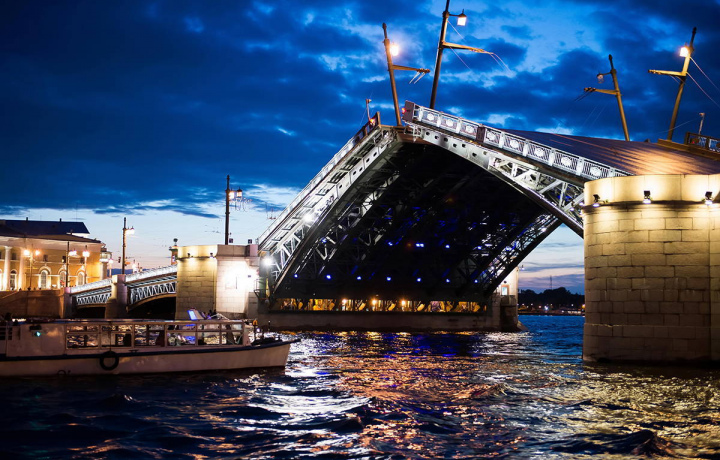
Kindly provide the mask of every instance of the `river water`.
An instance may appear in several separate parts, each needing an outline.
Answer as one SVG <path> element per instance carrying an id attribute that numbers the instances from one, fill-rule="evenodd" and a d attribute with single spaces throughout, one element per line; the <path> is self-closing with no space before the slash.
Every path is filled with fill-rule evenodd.
<path id="1" fill-rule="evenodd" d="M 581 362 L 582 317 L 520 317 L 531 332 L 520 333 L 455 334 L 299 333 L 302 343 L 294 344 L 286 370 L 130 377 L 19 379 L 0 381 L 0 458 L 24 459 L 117 458 L 261 458 L 371 458 L 404 459 L 465 458 L 632 459 L 644 457 L 720 459 L 720 370 L 590 365 Z"/>

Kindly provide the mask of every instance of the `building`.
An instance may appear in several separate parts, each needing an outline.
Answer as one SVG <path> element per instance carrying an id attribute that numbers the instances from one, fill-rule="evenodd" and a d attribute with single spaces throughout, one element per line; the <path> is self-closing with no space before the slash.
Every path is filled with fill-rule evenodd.
<path id="1" fill-rule="evenodd" d="M 89 238 L 89 232 L 83 222 L 43 221 L 33 221 L 27 220 L 0 220 L 0 290 L 4 291 L 34 289 L 54 289 L 84 284 L 105 279 L 111 256 L 101 241 Z"/>

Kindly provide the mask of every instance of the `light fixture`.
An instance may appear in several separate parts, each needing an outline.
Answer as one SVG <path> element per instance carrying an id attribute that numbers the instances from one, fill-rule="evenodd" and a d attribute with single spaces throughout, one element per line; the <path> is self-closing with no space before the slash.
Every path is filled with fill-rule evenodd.
<path id="1" fill-rule="evenodd" d="M 598 207 L 600 206 L 599 196 L 598 194 L 594 194 L 593 197 L 594 197 L 594 201 L 592 205 L 592 206 L 597 208 Z"/>
<path id="2" fill-rule="evenodd" d="M 465 26 L 467 22 L 467 17 L 464 13 L 464 9 L 463 9 L 460 15 L 457 16 L 457 25 L 460 26 Z"/>
<path id="3" fill-rule="evenodd" d="M 76 250 L 72 250 L 68 252 L 69 257 L 70 256 L 74 256 L 73 257 L 77 256 L 77 252 Z"/>
<path id="4" fill-rule="evenodd" d="M 415 280 L 418 282 L 421 282 L 422 280 L 423 279 L 419 277 Z"/>
<path id="5" fill-rule="evenodd" d="M 29 257 L 31 255 L 31 251 L 27 249 L 26 248 L 23 252 L 24 255 Z"/>
<path id="6" fill-rule="evenodd" d="M 188 252 L 187 255 L 188 258 L 193 257 L 190 255 L 192 254 Z"/>
<path id="7" fill-rule="evenodd" d="M 329 274 L 327 274 L 326 277 L 326 279 L 331 280 L 332 278 L 333 277 Z"/>
<path id="8" fill-rule="evenodd" d="M 357 276 L 356 278 L 358 281 L 363 279 L 362 278 L 361 276 Z"/>
<path id="9" fill-rule="evenodd" d="M 388 282 L 392 280 L 393 279 L 389 276 L 387 276 L 386 278 L 386 282 L 387 280 Z"/>
<path id="10" fill-rule="evenodd" d="M 390 54 L 394 57 L 398 56 L 400 51 L 400 49 L 399 45 L 395 43 L 391 43 L 389 48 Z"/>
<path id="11" fill-rule="evenodd" d="M 687 57 L 690 55 L 690 51 L 688 47 L 686 46 L 682 46 L 684 47 L 681 47 L 679 54 L 682 57 Z"/>
<path id="12" fill-rule="evenodd" d="M 712 196 L 712 192 L 710 191 L 708 191 L 705 193 L 704 202 L 707 206 L 711 206 L 713 203 Z"/>
<path id="13" fill-rule="evenodd" d="M 83 257 L 85 257 L 85 258 L 89 257 L 90 253 L 88 250 L 84 250 L 82 253 Z"/>
<path id="14" fill-rule="evenodd" d="M 642 202 L 645 204 L 650 204 L 652 201 L 649 190 L 645 190 L 644 193 L 644 197 Z"/>

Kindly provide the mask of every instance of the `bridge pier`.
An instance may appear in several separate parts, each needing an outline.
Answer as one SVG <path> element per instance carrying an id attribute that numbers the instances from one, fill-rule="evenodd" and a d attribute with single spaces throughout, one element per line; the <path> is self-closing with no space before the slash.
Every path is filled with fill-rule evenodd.
<path id="1" fill-rule="evenodd" d="M 585 194 L 588 204 L 583 208 L 584 222 L 586 317 L 584 333 L 583 356 L 586 361 L 693 362 L 720 362 L 720 208 L 718 204 L 705 201 L 707 196 L 715 200 L 720 190 L 720 175 L 649 175 L 607 178 L 585 183 Z"/>
<path id="2" fill-rule="evenodd" d="M 179 247 L 177 259 L 176 319 L 188 318 L 188 309 L 195 309 L 205 312 L 215 311 L 229 318 L 253 318 L 257 316 L 258 300 L 254 292 L 257 282 L 259 265 L 258 248 L 256 244 L 244 245 L 211 245 Z"/>
<path id="3" fill-rule="evenodd" d="M 112 275 L 111 292 L 110 297 L 105 308 L 105 319 L 123 318 L 127 318 L 128 314 L 127 310 L 128 304 L 126 278 L 125 274 Z"/>

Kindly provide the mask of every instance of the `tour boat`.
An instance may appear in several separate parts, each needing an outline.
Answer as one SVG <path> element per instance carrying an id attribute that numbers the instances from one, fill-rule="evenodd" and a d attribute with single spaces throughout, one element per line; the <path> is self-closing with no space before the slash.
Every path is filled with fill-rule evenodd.
<path id="1" fill-rule="evenodd" d="M 7 322 L 0 326 L 0 376 L 25 376 L 131 374 L 208 371 L 256 368 L 285 367 L 291 345 L 298 340 L 284 340 L 274 337 L 267 337 L 248 320 L 231 320 L 221 317 L 204 318 L 197 311 L 191 311 L 191 320 L 67 320 Z"/>

